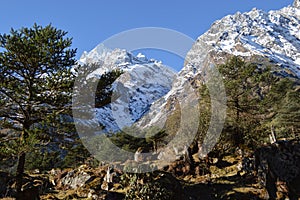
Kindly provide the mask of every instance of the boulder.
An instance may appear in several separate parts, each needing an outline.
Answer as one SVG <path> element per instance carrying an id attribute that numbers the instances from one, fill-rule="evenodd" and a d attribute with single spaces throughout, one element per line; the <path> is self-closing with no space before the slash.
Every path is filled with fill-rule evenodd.
<path id="1" fill-rule="evenodd" d="M 83 187 L 86 183 L 91 177 L 91 175 L 86 172 L 82 171 L 73 170 L 69 172 L 60 180 L 60 186 L 67 189 L 76 189 L 80 187 Z"/>

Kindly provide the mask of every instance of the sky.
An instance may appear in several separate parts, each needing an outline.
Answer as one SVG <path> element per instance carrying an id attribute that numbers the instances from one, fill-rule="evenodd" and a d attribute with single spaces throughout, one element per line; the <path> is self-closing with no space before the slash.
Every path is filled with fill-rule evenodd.
<path id="1" fill-rule="evenodd" d="M 114 35 L 127 30 L 144 27 L 159 27 L 171 29 L 178 31 L 190 37 L 195 40 L 202 34 L 208 30 L 213 22 L 229 14 L 233 14 L 238 11 L 243 12 L 249 11 L 255 7 L 267 11 L 281 8 L 288 5 L 292 4 L 293 0 L 211 0 L 207 1 L 199 0 L 153 0 L 149 1 L 135 0 L 86 0 L 84 1 L 72 0 L 1 0 L 0 25 L 0 34 L 9 33 L 11 28 L 18 29 L 22 27 L 31 27 L 35 22 L 39 25 L 45 26 L 51 23 L 54 26 L 68 32 L 67 36 L 73 38 L 72 48 L 77 48 L 77 54 L 76 58 L 79 59 L 83 52 L 92 50 L 95 46 Z M 140 50 L 149 58 L 154 58 L 162 61 L 176 70 L 182 69 L 183 58 L 168 52 L 163 52 L 159 50 Z"/>

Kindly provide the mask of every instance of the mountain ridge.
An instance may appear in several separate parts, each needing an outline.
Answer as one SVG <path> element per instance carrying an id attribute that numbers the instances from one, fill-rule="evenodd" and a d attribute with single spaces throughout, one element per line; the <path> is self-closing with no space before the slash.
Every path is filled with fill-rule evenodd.
<path id="1" fill-rule="evenodd" d="M 80 64 L 85 64 L 98 63 L 99 67 L 95 71 L 88 75 L 88 79 L 93 76 L 99 77 L 106 72 L 118 69 L 124 73 L 112 84 L 113 91 L 113 95 L 117 93 L 119 97 L 113 101 L 108 105 L 96 109 L 96 113 L 95 118 L 104 128 L 103 132 L 115 132 L 119 131 L 123 128 L 131 126 L 135 122 L 145 113 L 147 112 L 151 104 L 158 99 L 166 94 L 171 88 L 175 76 L 175 72 L 164 65 L 160 62 L 153 59 L 149 59 L 140 53 L 136 56 L 123 49 L 116 49 L 112 50 L 107 48 L 102 44 L 100 44 L 91 51 L 82 55 L 79 61 Z"/>
<path id="2" fill-rule="evenodd" d="M 159 122 L 165 122 L 162 118 L 166 118 L 167 109 L 174 109 L 174 106 L 166 106 L 171 102 L 175 102 L 169 98 L 173 98 L 184 90 L 183 85 L 188 84 L 195 77 L 201 73 L 203 69 L 208 67 L 212 64 L 215 65 L 223 63 L 230 55 L 241 56 L 246 60 L 254 56 L 259 56 L 264 57 L 280 67 L 280 73 L 285 76 L 290 76 L 300 78 L 300 11 L 299 0 L 295 0 L 292 7 L 291 5 L 277 10 L 272 10 L 268 12 L 254 8 L 250 11 L 243 13 L 238 12 L 232 15 L 228 15 L 219 20 L 215 21 L 207 32 L 198 37 L 196 41 L 186 57 L 184 66 L 182 70 L 178 72 L 178 77 L 168 82 L 168 88 L 158 95 L 160 97 L 154 100 L 140 111 L 143 114 L 137 114 L 131 122 L 126 125 L 139 121 L 139 125 L 145 126 L 149 126 Z M 107 70 L 118 68 L 128 70 L 138 65 L 162 65 L 162 64 L 152 59 L 148 60 L 144 55 L 134 56 L 124 50 L 114 50 L 115 56 L 111 56 L 113 51 L 106 48 L 101 44 L 88 53 L 86 52 L 80 57 L 80 62 L 85 63 L 96 62 L 102 59 L 105 65 L 94 73 L 100 74 Z M 106 112 L 99 112 L 98 117 L 101 118 L 101 114 Z M 110 120 L 104 123 L 109 126 Z M 143 116 L 147 113 L 147 119 Z M 155 79 L 150 82 L 154 83 Z M 106 110 L 112 109 L 107 107 Z M 172 74 L 173 78 L 176 74 Z"/>
<path id="3" fill-rule="evenodd" d="M 182 92 L 183 85 L 188 84 L 192 84 L 196 77 L 202 74 L 213 65 L 223 64 L 226 60 L 232 56 L 239 56 L 249 62 L 253 56 L 265 58 L 279 66 L 279 73 L 284 76 L 288 76 L 300 79 L 300 10 L 297 6 L 299 1 L 295 1 L 294 6 L 288 6 L 278 10 L 266 12 L 255 8 L 248 12 L 242 13 L 238 12 L 233 15 L 228 15 L 219 20 L 215 21 L 207 32 L 198 37 L 196 41 L 186 57 L 184 67 L 178 74 L 178 76 L 170 92 L 166 95 L 150 108 L 150 110 L 156 110 L 160 107 L 160 112 L 149 112 L 148 115 L 141 119 L 139 123 L 143 126 L 150 126 L 165 121 L 167 113 L 174 111 L 174 107 L 167 106 L 169 102 L 173 102 L 175 95 Z"/>

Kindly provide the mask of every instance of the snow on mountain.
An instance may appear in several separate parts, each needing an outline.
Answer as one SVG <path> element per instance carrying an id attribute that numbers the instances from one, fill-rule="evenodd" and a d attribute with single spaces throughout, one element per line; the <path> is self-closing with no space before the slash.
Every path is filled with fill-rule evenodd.
<path id="1" fill-rule="evenodd" d="M 95 74 L 100 74 L 108 70 L 118 68 L 128 72 L 120 77 L 114 86 L 116 93 L 120 92 L 124 95 L 109 105 L 102 108 L 97 109 L 97 119 L 109 130 L 114 131 L 138 121 L 138 125 L 142 127 L 164 123 L 167 117 L 175 108 L 176 104 L 185 101 L 189 98 L 185 93 L 186 89 L 199 74 L 203 73 L 203 69 L 208 68 L 212 65 L 223 63 L 231 55 L 243 56 L 246 60 L 253 56 L 260 56 L 268 58 L 268 59 L 282 68 L 281 73 L 300 78 L 300 5 L 299 0 L 295 0 L 293 6 L 288 6 L 281 9 L 267 12 L 255 8 L 248 12 L 242 13 L 238 12 L 233 15 L 229 15 L 213 23 L 210 29 L 198 38 L 187 55 L 183 69 L 179 73 L 174 81 L 175 74 L 160 63 L 153 60 L 148 60 L 142 53 L 135 56 L 123 50 L 118 49 L 114 50 L 110 50 L 101 45 L 98 46 L 89 53 L 85 52 L 80 59 L 80 63 L 89 63 L 101 60 L 104 62 L 104 66 L 95 71 Z"/>
<path id="2" fill-rule="evenodd" d="M 276 63 L 280 64 L 283 68 L 287 68 L 293 72 L 296 76 L 300 77 L 300 11 L 299 6 L 289 6 L 281 9 L 268 12 L 265 12 L 261 10 L 253 9 L 251 11 L 244 13 L 239 12 L 233 15 L 229 15 L 220 20 L 216 21 L 206 33 L 200 36 L 194 46 L 203 44 L 207 47 L 203 50 L 207 52 L 212 50 L 215 54 L 226 53 L 245 57 L 249 57 L 253 55 L 260 55 L 268 58 Z M 185 66 L 182 73 L 190 73 L 189 68 L 192 66 Z M 192 73 L 194 74 L 198 73 L 200 68 L 199 67 Z M 192 57 L 194 50 L 191 50 L 189 56 Z M 293 5 L 298 5 L 298 0 Z"/>
<path id="3" fill-rule="evenodd" d="M 112 50 L 107 48 L 102 44 L 101 44 L 88 53 L 86 51 L 81 57 L 79 61 L 80 64 L 85 64 L 98 62 L 102 65 L 89 76 L 98 76 L 108 71 L 119 69 L 124 72 L 113 84 L 113 101 L 108 105 L 100 108 L 96 108 L 96 119 L 101 125 L 105 127 L 104 130 L 106 132 L 110 131 L 114 132 L 126 127 L 130 126 L 139 119 L 147 112 L 152 103 L 166 94 L 171 88 L 176 73 L 159 62 L 152 59 L 147 59 L 145 55 L 139 54 L 135 56 L 125 50 L 119 49 Z"/>
<path id="4" fill-rule="evenodd" d="M 81 56 L 79 60 L 79 64 L 90 63 L 94 63 L 100 61 L 98 60 L 103 60 L 107 55 L 111 53 L 112 50 L 106 47 L 102 44 L 97 45 L 94 49 L 89 52 L 85 51 L 84 52 Z"/>
<path id="5" fill-rule="evenodd" d="M 243 13 L 237 12 L 236 14 L 226 16 L 222 19 L 214 22 L 209 30 L 198 38 L 186 56 L 184 68 L 179 72 L 177 77 L 170 92 L 152 106 L 149 113 L 138 122 L 142 126 L 147 126 L 159 124 L 166 119 L 167 115 L 173 111 L 175 107 L 169 106 L 170 102 L 178 101 L 182 101 L 177 95 L 184 93 L 184 85 L 193 84 L 194 78 L 200 76 L 204 77 L 203 71 L 213 65 L 224 63 L 230 55 L 242 56 L 246 60 L 256 55 L 268 58 L 268 59 L 281 67 L 281 73 L 300 78 L 300 5 L 299 0 L 295 0 L 294 6 L 288 6 L 281 9 L 267 12 L 253 8 L 250 12 Z"/>

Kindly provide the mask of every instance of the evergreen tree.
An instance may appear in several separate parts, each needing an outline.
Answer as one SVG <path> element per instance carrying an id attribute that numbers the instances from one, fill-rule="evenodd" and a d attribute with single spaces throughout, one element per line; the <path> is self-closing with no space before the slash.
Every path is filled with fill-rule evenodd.
<path id="1" fill-rule="evenodd" d="M 230 139 L 234 144 L 235 147 L 245 143 L 248 147 L 252 147 L 258 145 L 266 139 L 270 131 L 271 125 L 281 129 L 285 137 L 289 133 L 297 134 L 299 127 L 299 89 L 296 88 L 299 86 L 299 81 L 290 77 L 285 77 L 277 73 L 278 68 L 266 60 L 253 57 L 248 63 L 241 58 L 233 56 L 224 64 L 217 66 L 224 79 L 224 84 L 226 89 L 227 103 L 227 118 L 224 129 L 222 139 L 226 140 Z M 209 107 L 209 102 L 203 102 L 208 98 L 207 89 L 202 89 L 202 95 L 205 95 L 201 102 Z M 205 120 L 203 115 L 201 120 Z"/>
<path id="2" fill-rule="evenodd" d="M 112 85 L 115 81 L 122 73 L 122 71 L 118 70 L 112 70 L 101 75 L 100 79 L 98 81 L 97 88 L 95 96 L 95 107 L 98 108 L 102 107 L 110 103 L 111 103 L 113 90 L 112 89 Z"/>
<path id="3" fill-rule="evenodd" d="M 263 87 L 267 87 L 268 82 L 270 73 L 270 69 L 266 67 L 265 68 L 259 67 L 253 63 L 248 63 L 238 57 L 232 57 L 224 64 L 218 67 L 219 71 L 223 74 L 224 78 L 224 84 L 226 89 L 227 101 L 227 107 L 228 105 L 227 114 L 227 122 L 226 126 L 228 132 L 232 134 L 232 138 L 235 142 L 235 145 L 239 145 L 245 142 L 245 138 L 249 132 L 254 129 L 258 122 L 259 102 L 263 100 L 264 92 L 261 88 Z"/>
<path id="4" fill-rule="evenodd" d="M 76 66 L 75 71 L 77 75 L 77 84 L 75 84 L 74 89 L 73 100 L 73 111 L 75 110 L 79 117 L 87 117 L 87 118 L 91 117 L 90 115 L 92 107 L 100 108 L 106 106 L 112 102 L 113 94 L 112 85 L 116 80 L 123 72 L 119 69 L 115 69 L 110 71 L 107 71 L 100 75 L 93 72 L 98 69 L 102 67 L 103 63 L 101 60 L 100 62 L 90 63 Z"/>
<path id="5" fill-rule="evenodd" d="M 148 143 L 152 143 L 152 149 L 154 152 L 158 152 L 157 151 L 160 146 L 163 146 L 164 141 L 163 139 L 168 135 L 165 130 L 161 130 L 159 129 L 161 128 L 153 126 L 155 127 L 150 127 L 146 132 L 145 136 L 147 144 Z"/>
<path id="6" fill-rule="evenodd" d="M 200 96 L 199 107 L 200 117 L 199 122 L 198 133 L 196 139 L 196 141 L 201 143 L 203 142 L 208 130 L 211 118 L 211 101 L 208 88 L 204 83 L 200 86 L 199 91 Z"/>
<path id="7" fill-rule="evenodd" d="M 293 87 L 290 89 L 287 87 L 286 95 L 282 99 L 275 115 L 271 123 L 277 128 L 279 129 L 280 136 L 291 138 L 299 137 L 300 127 L 300 93 L 299 89 Z"/>
<path id="8" fill-rule="evenodd" d="M 69 110 L 71 103 L 70 103 L 74 79 L 71 70 L 71 66 L 75 64 L 75 59 L 76 49 L 71 49 L 72 39 L 65 37 L 67 32 L 57 29 L 50 25 L 44 27 L 34 24 L 33 28 L 22 28 L 18 30 L 12 29 L 9 34 L 0 34 L 0 46 L 3 50 L 0 54 L 0 94 L 1 98 L 0 105 L 0 118 L 2 122 L 6 122 L 2 126 L 7 128 L 14 129 L 20 132 L 17 142 L 20 146 L 25 145 L 29 142 L 28 138 L 32 138 L 36 133 L 35 129 L 39 128 L 38 124 L 49 119 L 49 116 L 58 116 Z M 26 153 L 26 148 L 23 148 L 18 154 L 18 162 L 16 176 L 16 180 L 17 198 L 20 198 Z"/>
<path id="9" fill-rule="evenodd" d="M 297 119 L 299 119 L 299 113 L 297 114 L 299 106 L 299 90 L 297 92 L 297 88 L 299 85 L 299 81 L 295 78 L 283 76 L 276 72 L 276 67 L 272 76 L 272 81 L 269 81 L 269 88 L 261 87 L 261 88 L 266 91 L 263 100 L 259 102 L 259 114 L 258 118 L 260 119 L 259 125 L 257 132 L 262 133 L 270 133 L 272 128 L 270 127 L 275 127 L 277 137 L 291 137 L 291 133 L 295 134 L 295 132 L 297 129 Z M 268 136 L 268 134 L 264 134 L 264 136 Z"/>

